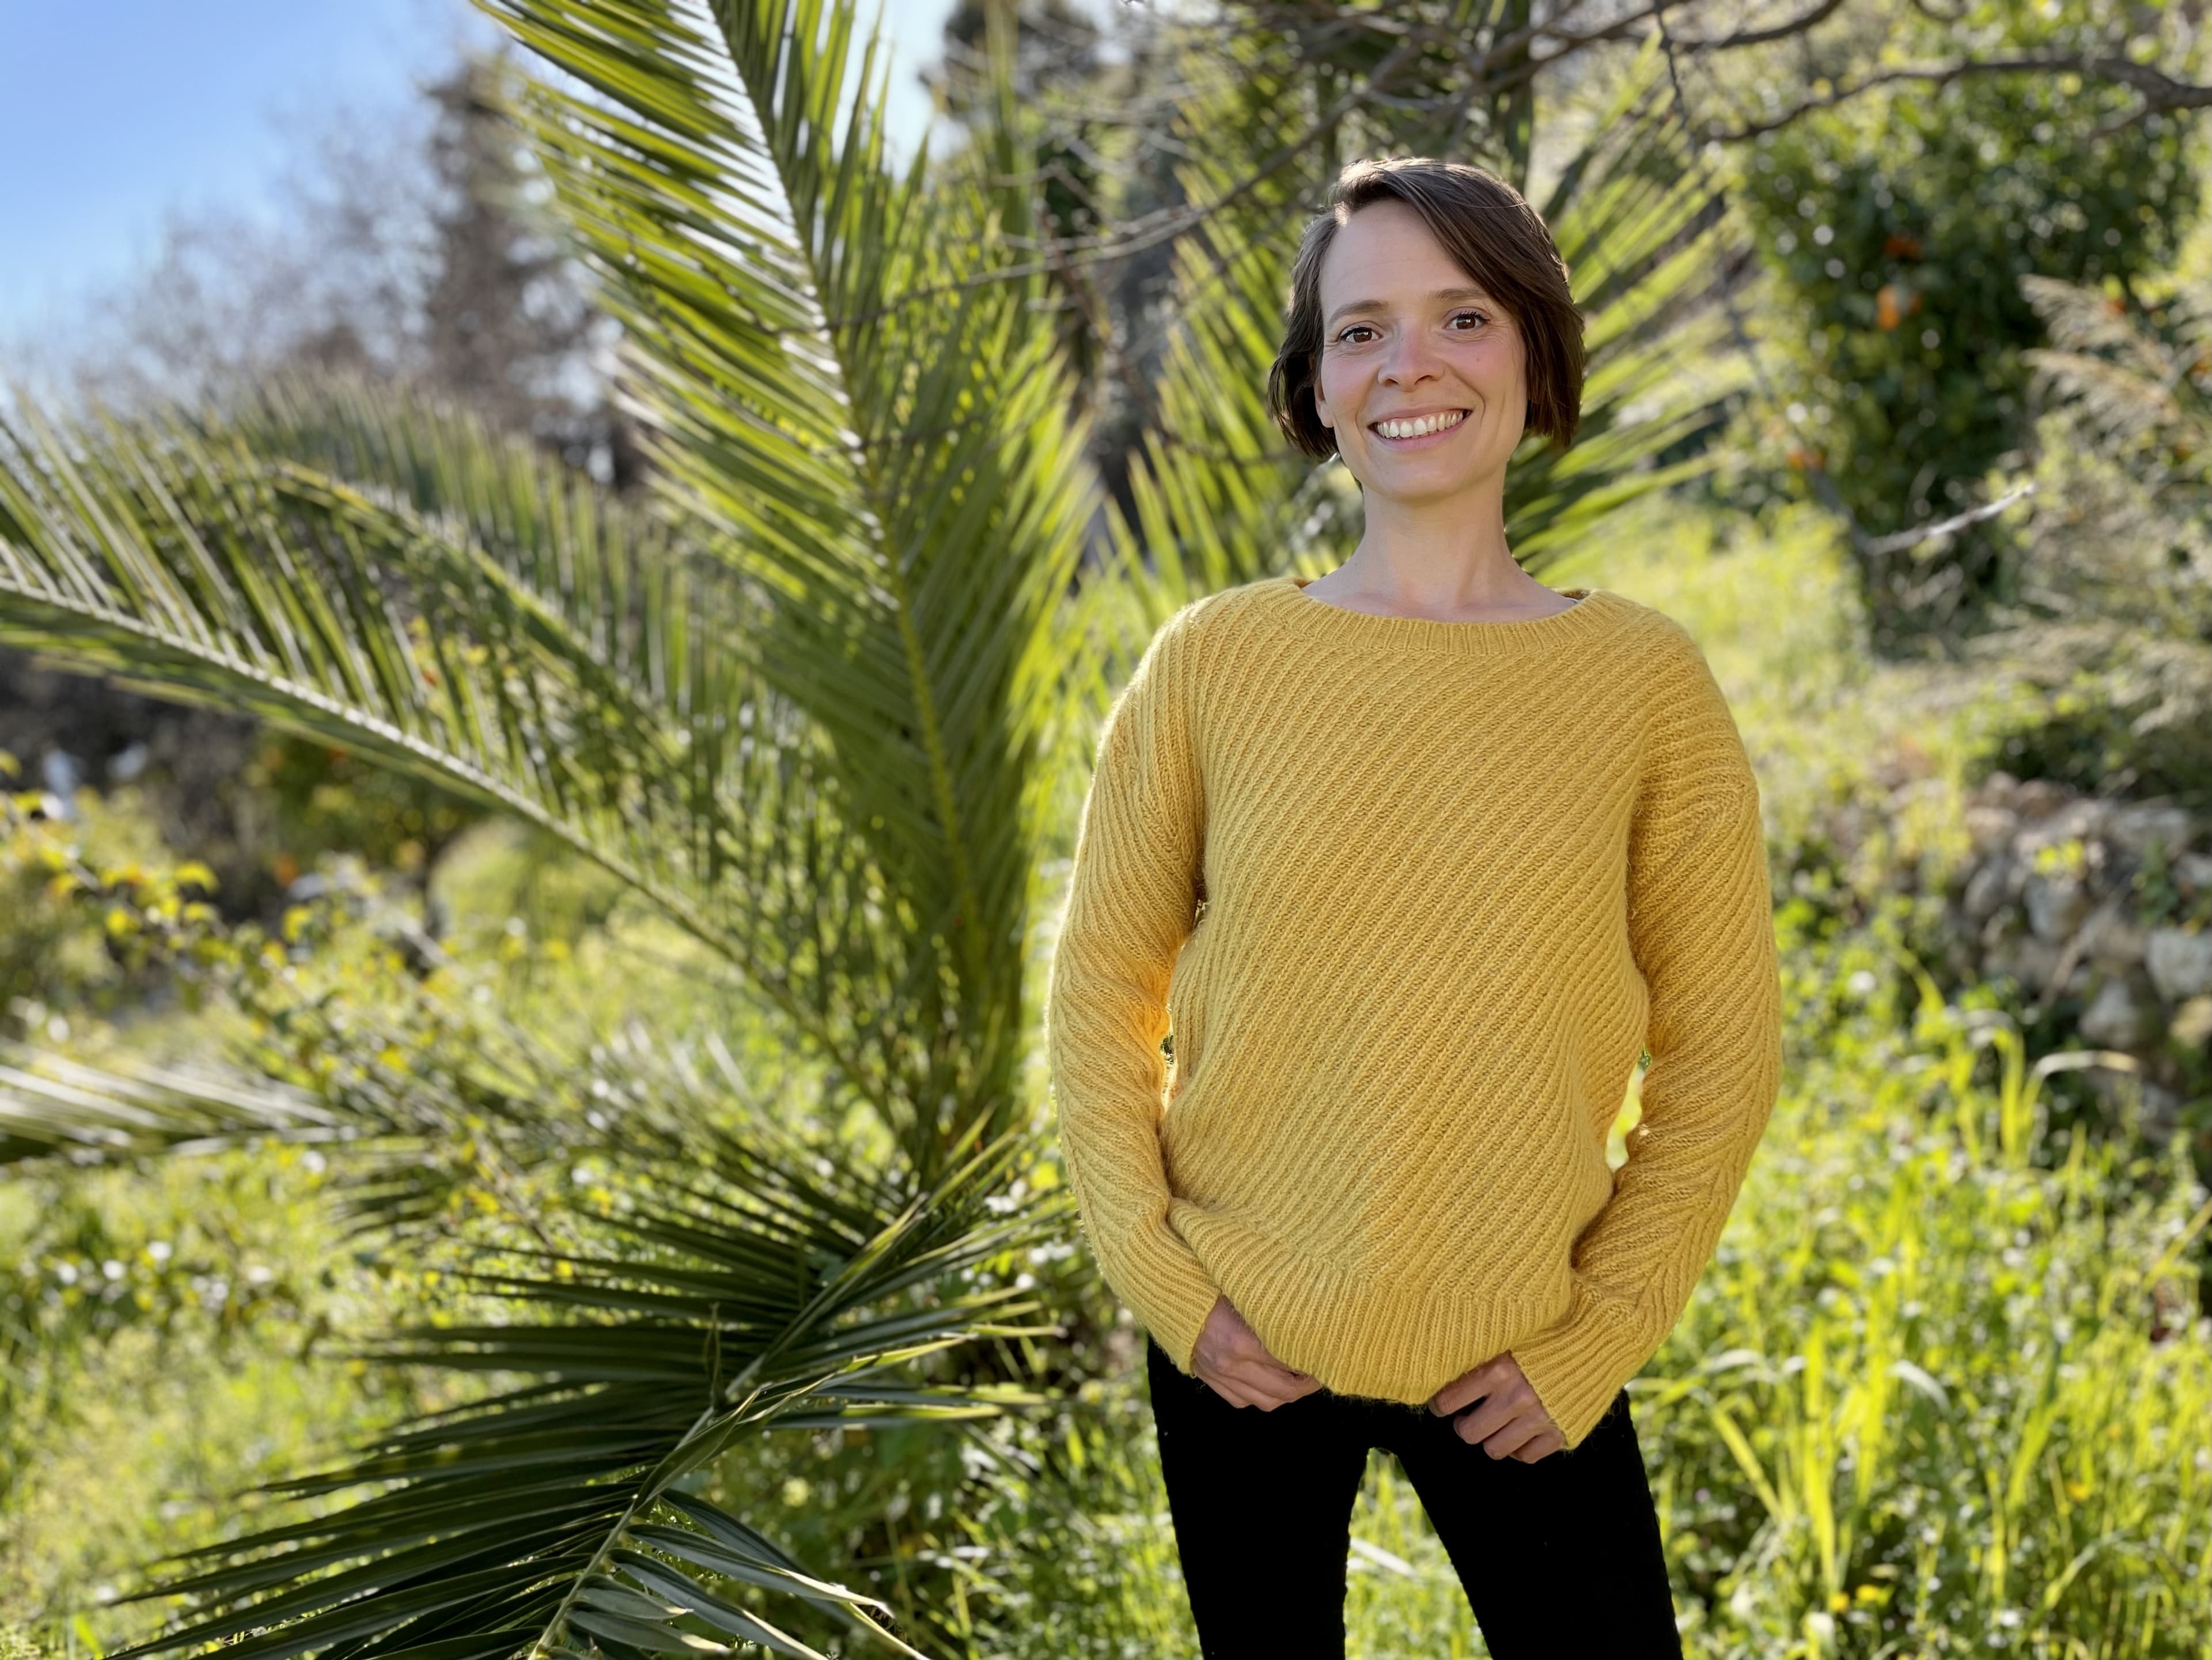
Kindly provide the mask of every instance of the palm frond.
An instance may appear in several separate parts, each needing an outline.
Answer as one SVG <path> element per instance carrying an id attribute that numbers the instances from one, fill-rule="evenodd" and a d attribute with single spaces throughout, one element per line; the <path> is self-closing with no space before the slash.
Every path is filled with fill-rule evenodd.
<path id="1" fill-rule="evenodd" d="M 514 572 L 515 556 L 493 553 L 459 526 L 285 459 L 262 456 L 220 424 L 166 417 L 60 431 L 21 401 L 0 438 L 0 639 L 172 698 L 220 703 L 349 747 L 543 827 L 684 911 L 677 895 L 695 885 L 682 786 L 688 740 L 675 685 L 640 672 L 648 663 L 685 670 L 702 706 L 725 702 L 727 656 L 687 648 L 712 642 L 715 629 L 695 626 L 690 607 L 709 602 L 649 536 L 626 541 L 601 517 L 585 532 L 636 598 L 629 629 L 591 642 Z M 551 485 L 574 502 L 583 492 L 540 476 L 514 481 L 517 497 Z"/>
<path id="2" fill-rule="evenodd" d="M 626 1207 L 573 1219 L 602 1246 L 507 1252 L 508 1266 L 464 1276 L 501 1311 L 493 1318 L 403 1329 L 359 1353 L 384 1365 L 433 1367 L 489 1380 L 477 1399 L 398 1423 L 343 1465 L 258 1488 L 276 1499 L 321 1502 L 316 1513 L 177 1554 L 174 1575 L 125 1599 L 191 1598 L 190 1614 L 116 1656 L 177 1652 L 210 1640 L 255 1657 L 551 1655 L 725 1652 L 740 1641 L 812 1654 L 754 1606 L 762 1590 L 794 1596 L 841 1612 L 900 1652 L 914 1652 L 883 1626 L 875 1599 L 807 1573 L 769 1540 L 698 1494 L 691 1477 L 742 1441 L 780 1426 L 987 1415 L 1006 1402 L 893 1381 L 886 1370 L 988 1331 L 1024 1311 L 1009 1291 L 975 1289 L 970 1270 L 1036 1234 L 1039 1215 L 982 1207 L 1013 1146 L 1004 1138 L 920 1195 L 848 1169 L 803 1177 L 737 1139 L 717 1138 L 680 1176 L 641 1183 Z"/>
<path id="3" fill-rule="evenodd" d="M 1054 607 L 1073 568 L 1091 486 L 1052 331 L 1030 304 L 1038 284 L 996 273 L 1018 193 L 981 179 L 925 181 L 922 153 L 902 178 L 884 162 L 884 58 L 876 34 L 855 54 L 851 8 L 818 3 L 687 5 L 672 0 L 486 0 L 486 8 L 566 78 L 533 82 L 517 107 L 607 304 L 624 325 L 653 454 L 676 502 L 716 528 L 715 548 L 770 598 L 745 649 L 767 682 L 822 733 L 850 798 L 845 833 L 914 916 L 899 958 L 883 961 L 884 1005 L 913 1037 L 891 1063 L 929 1081 L 913 1094 L 932 1101 L 961 1073 L 957 1095 L 1012 1107 L 1020 965 L 1044 795 L 1038 762 L 1055 702 Z"/>
<path id="4" fill-rule="evenodd" d="M 635 885 L 738 964 L 929 1165 L 969 1100 L 1016 1114 L 1021 973 L 1056 694 L 1054 611 L 1073 568 L 1091 488 L 1049 326 L 989 263 L 1023 193 L 983 177 L 938 188 L 884 165 L 879 43 L 855 54 L 850 7 L 497 0 L 488 6 L 547 66 L 518 96 L 517 113 L 555 187 L 556 208 L 626 330 L 631 374 L 665 495 L 656 509 L 629 511 L 453 417 L 286 389 L 208 419 L 95 423 L 64 433 L 21 404 L 0 434 L 0 638 L 169 696 L 221 702 L 364 752 L 538 824 Z"/>
<path id="5" fill-rule="evenodd" d="M 48 1158 L 75 1165 L 105 1164 L 154 1154 L 191 1154 L 229 1149 L 254 1140 L 325 1142 L 349 1140 L 356 1128 L 301 1091 L 208 1067 L 143 1067 L 122 1073 L 11 1042 L 0 1042 L 0 1167 Z"/>
<path id="6" fill-rule="evenodd" d="M 2212 301 L 2185 290 L 2167 306 L 2165 339 L 2140 313 L 2092 287 L 2030 273 L 2021 280 L 2023 291 L 2051 335 L 2053 345 L 2022 353 L 2040 384 L 2077 408 L 2094 429 L 2124 445 L 2151 434 L 2168 434 L 2181 453 L 2182 471 L 2203 471 L 2206 453 L 2212 451 L 2212 398 L 2207 398 L 2201 365 L 2212 361 Z"/>

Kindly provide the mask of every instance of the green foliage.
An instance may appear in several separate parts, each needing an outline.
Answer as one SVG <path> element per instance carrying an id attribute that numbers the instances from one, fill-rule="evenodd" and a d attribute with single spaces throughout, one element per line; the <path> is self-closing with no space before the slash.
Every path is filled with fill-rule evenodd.
<path id="1" fill-rule="evenodd" d="M 2024 1072 L 2008 1020 L 1983 997 L 1946 1005 L 1925 976 L 1876 943 L 1877 932 L 1792 946 L 1797 1088 L 1692 1308 L 1640 1387 L 1674 1556 L 1716 1651 L 2081 1654 L 2191 1652 L 2204 1645 L 2212 1528 L 2212 1365 L 2187 1248 L 2212 1213 L 2182 1147 L 2146 1158 L 2122 1141 L 2047 1138 L 2037 1087 L 2048 1066 Z M 1778 918 L 1785 939 L 1802 925 L 1796 906 Z"/>
<path id="2" fill-rule="evenodd" d="M 82 881 L 94 867 L 121 877 L 141 868 L 141 860 L 158 852 L 158 841 L 127 813 L 111 812 L 88 791 L 76 803 L 64 803 L 41 791 L 15 789 L 20 769 L 12 757 L 0 755 L 0 1013 L 10 1035 L 44 1039 L 58 1016 L 58 1039 L 66 1042 L 70 1016 L 116 1009 L 141 1000 L 150 990 L 142 957 L 131 949 L 125 931 L 107 932 L 101 916 L 76 902 Z M 167 893 L 179 915 L 187 903 L 204 907 L 215 879 L 204 866 L 191 862 L 170 868 Z M 60 820 L 64 812 L 79 816 L 74 825 Z"/>
<path id="3" fill-rule="evenodd" d="M 2124 641 L 2094 640 L 2079 642 L 2075 660 L 2045 661 L 2007 684 L 1980 712 L 1984 772 L 2001 769 L 2016 777 L 2051 779 L 2079 791 L 2171 798 L 2201 810 L 2212 803 L 2212 755 L 2208 757 L 2201 696 L 2167 699 L 2156 662 L 2130 655 Z"/>
<path id="4" fill-rule="evenodd" d="M 553 1050 L 478 998 L 514 966 L 496 944 L 477 962 L 410 963 L 400 949 L 410 927 L 373 884 L 332 880 L 271 939 L 179 897 L 177 871 L 154 861 L 97 870 L 82 860 L 71 825 L 40 816 L 37 797 L 11 800 L 12 848 L 133 958 L 193 988 L 204 1017 L 225 1010 L 240 1055 L 323 1110 L 304 1127 L 329 1140 L 279 1156 L 339 1160 L 319 1205 L 325 1222 L 369 1225 L 457 1290 L 441 1308 L 356 1353 L 403 1377 L 443 1367 L 461 1384 L 436 1412 L 368 1442 L 353 1465 L 266 1489 L 319 1502 L 369 1484 L 381 1493 L 336 1509 L 319 1554 L 334 1566 L 415 1513 L 438 1518 L 439 1550 L 417 1548 L 410 1560 L 476 1565 L 490 1538 L 512 1546 L 516 1572 L 547 1536 L 507 1533 L 514 1482 L 489 1479 L 557 1445 L 545 1503 L 590 1541 L 571 1566 L 576 1608 L 556 1589 L 493 1631 L 592 1628 L 592 1606 L 732 1577 L 744 1587 L 793 1590 L 849 1618 L 869 1600 L 800 1575 L 781 1549 L 671 1482 L 775 1428 L 987 1414 L 1012 1396 L 933 1389 L 912 1373 L 932 1350 L 995 1329 L 991 1311 L 1018 1311 L 1007 1275 L 983 1268 L 1040 1225 L 1003 1178 L 1004 1145 L 933 1193 L 909 1193 L 897 1168 L 865 1177 L 851 1147 L 794 1133 L 795 1110 L 763 1116 L 716 1043 L 723 1079 L 650 1046 Z M 112 1162 L 183 1137 L 206 1146 L 296 1132 L 204 1079 L 171 1117 L 149 1115 L 145 1080 L 116 1080 L 46 1055 L 0 1088 L 18 1159 L 51 1146 Z M 112 1348 L 125 1326 L 174 1323 L 175 1302 L 135 1281 L 130 1248 L 97 1225 L 61 1234 L 39 1256 L 44 1323 L 15 1323 L 42 1372 Z M 204 1616 L 257 1592 L 313 1523 L 293 1521 L 198 1551 Z M 230 1281 L 202 1267 L 190 1282 L 204 1316 L 234 1323 L 269 1274 L 257 1263 Z M 705 1608 L 709 1630 L 774 1633 L 726 1589 Z M 313 1643 L 326 1593 L 301 1587 L 297 1641 Z M 15 1410 L 8 1424 L 52 1432 L 67 1419 Z M 495 1385 L 536 1366 L 544 1382 L 504 1395 Z M 166 1264 L 183 1254 L 173 1238 L 137 1253 Z M 655 1403 L 659 1419 L 616 1400 L 627 1389 Z M 703 1366 L 692 1402 L 677 1373 Z M 45 1213 L 49 1231 L 70 1214 L 66 1204 Z"/>
<path id="5" fill-rule="evenodd" d="M 376 866 L 410 873 L 425 871 L 453 839 L 481 815 L 481 809 L 407 775 L 367 763 L 346 749 L 278 733 L 259 746 L 240 784 L 272 811 L 270 874 L 279 888 L 287 888 L 326 850 L 352 853 Z"/>
<path id="6" fill-rule="evenodd" d="M 2021 285 L 2027 275 L 2124 285 L 2171 259 L 2203 193 L 2182 121 L 2154 113 L 2108 132 L 2094 130 L 2127 106 L 2125 91 L 2059 75 L 1969 76 L 1932 91 L 1899 89 L 1796 122 L 1757 139 L 1741 170 L 1741 199 L 1788 319 L 1777 331 L 1783 377 L 1776 395 L 1803 412 L 1790 459 L 1795 467 L 1819 469 L 1869 537 L 1948 516 L 1974 504 L 1990 467 L 2030 440 L 2029 351 L 2045 342 L 2043 325 Z M 1999 532 L 1975 526 L 1930 570 L 1904 556 L 1861 549 L 1861 575 L 1879 642 L 2008 594 Z"/>
<path id="7" fill-rule="evenodd" d="M 15 1168 L 0 1188 L 0 1607 L 31 1652 L 103 1651 L 143 1622 L 113 1603 L 146 1561 L 234 1529 L 258 1502 L 238 1489 L 320 1462 L 345 1440 L 440 1400 L 434 1383 L 343 1356 L 343 1333 L 370 1314 L 393 1320 L 427 1318 L 444 1302 L 434 1269 L 344 1246 L 329 1205 L 330 1161 L 315 1147 L 259 1145 L 209 1154 L 86 1168 L 62 1163 Z"/>
<path id="8" fill-rule="evenodd" d="M 1997 653 L 2019 669 L 1988 725 L 1988 760 L 2020 777 L 2048 777 L 2104 794 L 2165 795 L 2200 809 L 2212 806 L 2212 749 L 2203 740 L 2212 713 L 2212 222 L 2200 222 L 2183 260 L 2127 296 L 2039 276 L 2022 282 L 2053 343 L 2026 355 L 2050 394 L 2025 479 L 2037 493 L 2015 535 L 2021 599 L 1996 611 L 2000 630 L 1970 647 L 1984 660 Z M 1991 486 L 2011 489 L 2019 473 L 1998 473 Z"/>

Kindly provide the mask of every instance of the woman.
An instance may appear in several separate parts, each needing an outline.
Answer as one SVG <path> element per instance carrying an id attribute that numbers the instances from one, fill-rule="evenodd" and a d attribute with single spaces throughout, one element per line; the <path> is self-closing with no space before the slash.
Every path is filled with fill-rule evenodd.
<path id="1" fill-rule="evenodd" d="M 1508 185 L 1467 165 L 1404 159 L 1351 165 L 1301 246 L 1269 400 L 1285 431 L 1316 459 L 1339 455 L 1364 491 L 1364 538 L 1337 570 L 1243 584 L 1186 605 L 1160 627 L 1102 733 L 1048 997 L 1048 1048 L 1068 1176 L 1105 1278 L 1146 1326 L 1159 1451 L 1189 1598 L 1206 1654 L 1340 1655 L 1349 1516 L 1370 1448 L 1396 1455 L 1448 1549 L 1493 1656 L 1680 1654 L 1656 1520 L 1623 1387 L 1665 1338 L 1712 1250 L 1779 1087 L 1779 989 L 1757 784 L 1733 719 L 1697 645 L 1667 616 L 1602 588 L 1549 589 L 1520 570 L 1504 536 L 1504 474 L 1525 429 L 1569 444 L 1577 422 L 1583 344 L 1565 268 L 1540 217 Z M 1607 1133 L 1645 1049 L 1641 1119 L 1617 1177 L 1605 1157 Z"/>

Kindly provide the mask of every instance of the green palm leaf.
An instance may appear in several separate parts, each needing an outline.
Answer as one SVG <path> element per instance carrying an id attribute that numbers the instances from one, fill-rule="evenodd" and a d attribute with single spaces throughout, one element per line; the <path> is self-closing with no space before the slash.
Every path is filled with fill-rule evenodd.
<path id="1" fill-rule="evenodd" d="M 512 1267 L 465 1276 L 512 1314 L 498 1320 L 408 1328 L 361 1352 L 377 1361 L 486 1376 L 492 1387 L 477 1400 L 400 1423 L 342 1467 L 270 1483 L 259 1492 L 301 1501 L 356 1493 L 356 1501 L 179 1554 L 177 1576 L 125 1600 L 190 1597 L 191 1615 L 116 1656 L 175 1651 L 210 1640 L 252 1657 L 546 1654 L 719 1651 L 742 1640 L 795 1655 L 813 1652 L 752 1607 L 757 1591 L 790 1594 L 840 1612 L 910 1653 L 870 1614 L 875 1600 L 806 1573 L 769 1541 L 690 1490 L 685 1480 L 749 1437 L 806 1424 L 973 1416 L 1004 1405 L 896 1381 L 888 1369 L 989 1331 L 1023 1310 L 1008 1291 L 970 1288 L 975 1265 L 1036 1236 L 1038 1214 L 992 1214 L 981 1205 L 1013 1148 L 1006 1138 L 921 1194 L 847 1169 L 802 1178 L 740 1140 L 712 1134 L 664 1180 L 649 1181 L 626 1210 L 574 1217 L 575 1228 L 605 1246 L 507 1252 Z"/>
<path id="2" fill-rule="evenodd" d="M 1090 486 L 1048 327 L 983 261 L 1022 197 L 972 182 L 931 189 L 882 165 L 880 58 L 852 64 L 849 15 L 818 5 L 684 7 L 595 3 L 491 6 L 559 75 L 526 87 L 518 109 L 609 306 L 622 319 L 666 497 L 659 511 L 631 512 L 451 417 L 287 388 L 218 415 L 57 429 L 26 404 L 0 430 L 0 638 L 172 696 L 216 701 L 371 754 L 538 824 L 627 879 L 742 967 L 852 1090 L 875 1104 L 925 1171 L 953 1156 L 945 1137 L 978 1102 L 994 1128 L 1016 1116 L 1022 968 L 1056 696 L 1054 610 L 1073 566 Z"/>
<path id="3" fill-rule="evenodd" d="M 653 0 L 488 0 L 487 9 L 589 93 L 535 82 L 518 109 L 631 348 L 658 462 L 676 500 L 720 532 L 714 547 L 773 599 L 767 626 L 748 637 L 749 660 L 823 734 L 850 794 L 849 833 L 915 918 L 900 957 L 883 961 L 884 995 L 910 1038 L 893 1063 L 928 1080 L 915 1092 L 927 1100 L 965 1074 L 955 1093 L 1012 1112 L 1022 961 L 1045 794 L 1039 762 L 1055 702 L 1054 607 L 1073 569 L 1091 487 L 1050 328 L 1031 305 L 1038 283 L 997 274 L 1005 232 L 1026 226 L 1025 198 L 1016 188 L 924 180 L 921 157 L 903 179 L 883 165 L 882 64 L 874 39 L 854 64 L 850 9 L 818 3 L 692 9 Z M 866 90 L 840 118 L 839 91 L 850 72 Z"/>
<path id="4" fill-rule="evenodd" d="M 58 427 L 19 404 L 0 437 L 0 637 L 172 696 L 214 701 L 345 745 L 532 822 L 623 877 L 738 965 L 828 1064 L 830 1085 L 868 1098 L 898 1133 L 906 1155 L 877 1185 L 798 1182 L 799 1161 L 723 1151 L 709 1190 L 600 1224 L 607 1254 L 553 1256 L 479 1287 L 540 1318 L 402 1334 L 381 1359 L 487 1374 L 497 1392 L 471 1408 L 397 1431 L 349 1465 L 282 1488 L 308 1500 L 373 1489 L 352 1505 L 185 1556 L 199 1613 L 143 1651 L 227 1637 L 253 1654 L 651 1653 L 781 1637 L 724 1578 L 865 1606 L 853 1592 L 802 1578 L 756 1536 L 677 1484 L 769 1426 L 977 1411 L 988 1403 L 922 1389 L 886 1369 L 984 1330 L 1005 1310 L 960 1277 L 1018 1234 L 975 1203 L 997 1177 L 1016 1107 L 1024 943 L 1055 696 L 1050 619 L 1073 565 L 1089 485 L 1045 323 L 982 263 L 1022 198 L 971 179 L 927 192 L 881 166 L 881 78 L 870 69 L 842 120 L 850 19 L 825 7 L 492 6 L 551 67 L 518 101 L 567 222 L 622 319 L 664 496 L 642 511 L 617 505 L 440 410 L 289 387 L 204 415 Z"/>
<path id="5" fill-rule="evenodd" d="M 496 442 L 465 417 L 339 392 L 308 422 L 298 397 L 210 418 L 155 417 L 58 431 L 27 404 L 0 423 L 0 640 L 173 698 L 218 703 L 357 751 L 538 825 L 639 888 L 681 925 L 738 964 L 791 1025 L 894 1122 L 903 1117 L 878 1049 L 899 1011 L 853 1012 L 898 945 L 863 900 L 881 882 L 841 825 L 839 781 L 821 738 L 738 657 L 756 610 L 725 564 L 693 552 L 659 520 L 625 510 L 515 442 Z M 360 465 L 362 483 L 258 448 L 283 417 L 319 435 L 304 448 Z"/>
<path id="6" fill-rule="evenodd" d="M 195 1153 L 234 1147 L 252 1140 L 325 1142 L 350 1139 L 354 1128 L 301 1091 L 204 1068 L 142 1067 L 126 1075 L 11 1043 L 0 1043 L 0 1167 L 52 1158 L 76 1164 L 98 1164 L 153 1153 Z"/>
<path id="7" fill-rule="evenodd" d="M 0 431 L 0 638 L 173 697 L 239 708 L 356 749 L 540 825 L 671 902 L 690 877 L 685 837 L 660 846 L 655 830 L 682 826 L 679 757 L 689 734 L 635 660 L 693 633 L 691 605 L 707 603 L 653 532 L 597 514 L 584 533 L 638 596 L 636 652 L 599 649 L 516 573 L 519 550 L 488 550 L 460 526 L 287 459 L 264 458 L 222 424 L 166 417 L 58 431 L 27 404 Z M 719 696 L 726 665 L 691 653 L 689 678 Z M 516 494 L 582 495 L 543 472 L 514 481 Z"/>

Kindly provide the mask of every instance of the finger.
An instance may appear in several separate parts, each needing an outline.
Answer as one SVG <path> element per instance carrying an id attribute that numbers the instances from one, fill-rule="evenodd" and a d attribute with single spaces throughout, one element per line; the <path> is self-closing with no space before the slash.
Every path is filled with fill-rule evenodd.
<path id="1" fill-rule="evenodd" d="M 1303 1397 L 1318 1385 L 1309 1380 L 1273 1371 L 1252 1372 L 1241 1380 L 1248 1392 L 1257 1401 L 1270 1409 Z"/>
<path id="2" fill-rule="evenodd" d="M 1482 1442 L 1485 1452 L 1494 1460 L 1512 1456 L 1522 1447 L 1529 1444 L 1544 1432 L 1542 1425 L 1530 1415 L 1524 1414 L 1515 1417 Z"/>
<path id="3" fill-rule="evenodd" d="M 1260 1357 L 1240 1363 L 1235 1369 L 1243 1383 L 1256 1392 L 1267 1393 L 1288 1401 L 1318 1386 L 1317 1380 L 1263 1353 Z"/>
<path id="4" fill-rule="evenodd" d="M 1228 1366 L 1219 1370 L 1216 1375 L 1218 1391 L 1234 1404 L 1246 1406 L 1273 1399 L 1274 1391 L 1267 1386 L 1265 1378 L 1245 1367 Z"/>
<path id="5" fill-rule="evenodd" d="M 1237 1362 L 1247 1365 L 1267 1368 L 1292 1379 L 1302 1378 L 1307 1376 L 1279 1359 L 1255 1335 L 1240 1335 L 1232 1358 Z"/>
<path id="6" fill-rule="evenodd" d="M 1513 1452 L 1512 1457 L 1525 1462 L 1534 1462 L 1564 1448 L 1564 1440 L 1556 1430 L 1546 1430 Z"/>
<path id="7" fill-rule="evenodd" d="M 1482 1397 L 1480 1404 L 1459 1415 L 1455 1426 L 1462 1438 L 1471 1443 L 1482 1443 L 1523 1410 L 1527 1402 L 1522 1399 L 1519 1392 L 1509 1385 L 1496 1388 Z"/>
<path id="8" fill-rule="evenodd" d="M 1445 1386 L 1431 1401 L 1431 1409 L 1440 1415 L 1451 1416 L 1490 1393 L 1497 1382 L 1498 1371 L 1496 1362 L 1492 1360 L 1472 1369 Z"/>
<path id="9" fill-rule="evenodd" d="M 1218 1380 L 1209 1380 L 1209 1385 L 1219 1397 L 1233 1407 L 1244 1408 L 1253 1405 L 1253 1398 L 1248 1391 L 1239 1385 L 1224 1378 Z"/>

